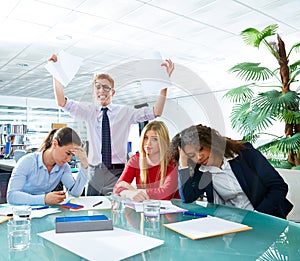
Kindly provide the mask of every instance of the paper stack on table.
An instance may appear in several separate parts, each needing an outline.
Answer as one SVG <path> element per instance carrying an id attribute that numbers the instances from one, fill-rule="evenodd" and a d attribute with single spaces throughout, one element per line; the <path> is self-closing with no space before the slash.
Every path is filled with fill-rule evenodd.
<path id="1" fill-rule="evenodd" d="M 188 210 L 175 206 L 177 205 L 171 204 L 173 203 L 169 200 L 160 200 L 160 205 L 161 209 L 160 210 L 160 214 L 164 214 L 177 213 L 184 212 Z M 143 212 L 143 203 L 129 201 L 124 204 L 127 206 L 133 208 L 137 211 L 135 212 Z"/>

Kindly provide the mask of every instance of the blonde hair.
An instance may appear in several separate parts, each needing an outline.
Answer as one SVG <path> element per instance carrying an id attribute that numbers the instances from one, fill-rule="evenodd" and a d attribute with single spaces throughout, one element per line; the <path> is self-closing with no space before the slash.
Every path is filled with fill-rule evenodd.
<path id="1" fill-rule="evenodd" d="M 152 121 L 147 124 L 143 129 L 141 134 L 140 145 L 140 163 L 139 161 L 140 167 L 140 171 L 141 185 L 145 188 L 147 181 L 148 166 L 147 162 L 147 158 L 143 145 L 146 132 L 150 130 L 155 131 L 158 137 L 158 142 L 160 153 L 160 187 L 162 187 L 164 183 L 166 176 L 168 163 L 168 159 L 167 155 L 168 149 L 170 143 L 170 139 L 168 130 L 164 122 L 160 121 Z"/>
<path id="2" fill-rule="evenodd" d="M 105 79 L 109 82 L 111 86 L 110 87 L 114 88 L 114 81 L 112 77 L 110 75 L 106 74 L 96 74 L 93 79 L 92 81 L 92 85 L 94 88 L 95 81 L 101 79 Z"/>

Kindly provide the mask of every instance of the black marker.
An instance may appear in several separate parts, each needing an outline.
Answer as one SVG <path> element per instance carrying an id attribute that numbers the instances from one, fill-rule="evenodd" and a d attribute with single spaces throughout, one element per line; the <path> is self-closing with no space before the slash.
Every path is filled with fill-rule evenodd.
<path id="1" fill-rule="evenodd" d="M 101 201 L 99 202 L 94 204 L 93 207 L 95 207 L 103 203 L 103 201 Z"/>

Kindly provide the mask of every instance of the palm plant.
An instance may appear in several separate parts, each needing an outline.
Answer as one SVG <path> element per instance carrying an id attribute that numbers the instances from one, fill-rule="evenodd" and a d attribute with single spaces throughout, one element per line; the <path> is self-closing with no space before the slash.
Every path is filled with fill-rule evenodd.
<path id="1" fill-rule="evenodd" d="M 297 78 L 300 73 L 300 59 L 289 65 L 290 55 L 300 51 L 300 42 L 293 45 L 287 54 L 284 42 L 277 33 L 278 25 L 273 24 L 260 31 L 254 28 L 249 28 L 241 32 L 244 42 L 249 45 L 257 48 L 262 45 L 266 46 L 268 51 L 273 55 L 277 62 L 275 70 L 263 66 L 259 63 L 247 62 L 240 63 L 232 67 L 229 71 L 232 73 L 236 73 L 238 77 L 246 82 L 246 84 L 233 89 L 227 92 L 224 96 L 236 105 L 234 105 L 230 117 L 231 119 L 232 127 L 237 130 L 243 135 L 243 140 L 247 141 L 254 142 L 263 134 L 271 135 L 270 141 L 258 147 L 259 150 L 273 156 L 283 155 L 292 166 L 300 166 L 300 113 L 299 109 L 300 97 L 299 87 L 295 91 L 290 88 L 298 82 Z M 280 121 L 284 123 L 284 131 L 285 135 L 279 136 L 263 132 L 268 129 L 275 121 Z M 277 34 L 277 42 L 268 42 L 266 39 Z M 262 87 L 268 87 L 267 91 L 261 93 Z M 254 93 L 254 88 L 258 88 L 259 93 Z"/>

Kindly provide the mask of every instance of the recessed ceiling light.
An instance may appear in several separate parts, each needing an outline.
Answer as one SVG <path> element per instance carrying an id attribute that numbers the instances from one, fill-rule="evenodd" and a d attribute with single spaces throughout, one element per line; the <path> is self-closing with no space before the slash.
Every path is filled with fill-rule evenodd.
<path id="1" fill-rule="evenodd" d="M 18 63 L 17 65 L 21 67 L 27 67 L 30 66 L 26 63 Z"/>
<path id="2" fill-rule="evenodd" d="M 59 40 L 64 41 L 73 39 L 72 38 L 72 36 L 68 35 L 59 35 L 61 36 L 57 36 L 56 39 Z"/>

